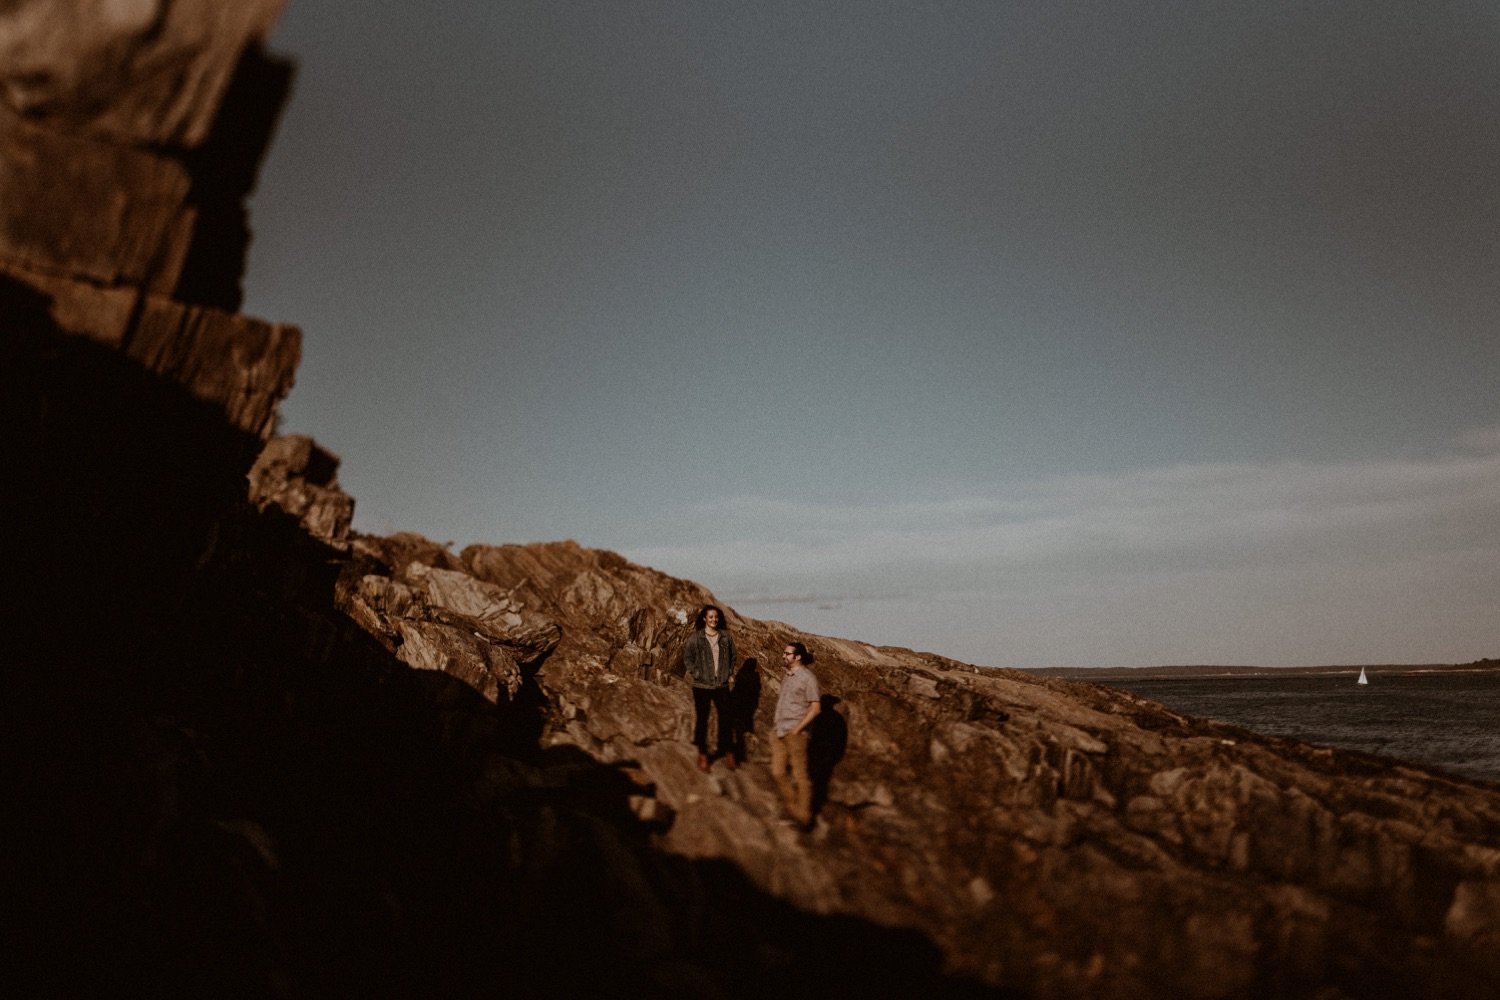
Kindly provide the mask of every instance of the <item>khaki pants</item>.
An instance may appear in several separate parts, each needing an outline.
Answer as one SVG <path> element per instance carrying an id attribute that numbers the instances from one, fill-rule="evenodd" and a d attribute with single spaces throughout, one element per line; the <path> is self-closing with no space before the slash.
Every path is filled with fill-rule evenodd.
<path id="1" fill-rule="evenodd" d="M 787 810 L 792 818 L 804 824 L 811 822 L 812 788 L 808 773 L 808 733 L 804 732 L 782 736 L 771 733 L 771 773 Z"/>

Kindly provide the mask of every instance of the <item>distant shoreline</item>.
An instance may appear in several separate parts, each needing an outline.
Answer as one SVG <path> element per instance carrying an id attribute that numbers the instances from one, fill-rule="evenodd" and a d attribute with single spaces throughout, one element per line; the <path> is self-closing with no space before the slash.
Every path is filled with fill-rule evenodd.
<path id="1" fill-rule="evenodd" d="M 1279 667 L 1203 665 L 1085 668 L 1077 667 L 1027 669 L 1026 674 L 1062 679 L 1106 682 L 1112 680 L 1150 680 L 1191 679 L 1306 676 L 1347 674 L 1353 676 L 1364 670 L 1371 676 L 1429 673 L 1488 672 L 1500 671 L 1500 659 L 1487 659 L 1465 664 L 1363 664 L 1328 666 L 1303 666 Z"/>

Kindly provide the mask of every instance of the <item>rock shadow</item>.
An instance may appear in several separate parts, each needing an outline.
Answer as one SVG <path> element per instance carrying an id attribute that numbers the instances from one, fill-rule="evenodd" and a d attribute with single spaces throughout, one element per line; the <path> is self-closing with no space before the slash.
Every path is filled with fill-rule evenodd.
<path id="1" fill-rule="evenodd" d="M 762 691 L 762 681 L 758 660 L 754 657 L 747 657 L 734 676 L 729 701 L 729 720 L 732 727 L 731 745 L 739 760 L 743 762 L 748 759 L 748 738 L 753 733 L 755 716 L 759 707 Z"/>
<path id="2" fill-rule="evenodd" d="M 917 933 L 803 912 L 755 888 L 737 867 L 664 853 L 629 804 L 641 791 L 620 771 L 571 748 L 539 748 L 537 738 L 554 709 L 530 672 L 515 698 L 492 703 L 447 674 L 411 669 L 338 610 L 335 589 L 356 566 L 275 508 L 261 513 L 245 500 L 245 474 L 262 442 L 230 426 L 220 411 L 108 349 L 52 327 L 46 297 L 0 277 L 0 439 L 11 480 L 0 498 L 0 536 L 12 557 L 3 581 L 7 663 L 0 681 L 0 843 L 0 918 L 10 930 L 0 976 L 17 995 L 116 995 L 149 986 L 161 996 L 587 996 L 941 995 L 994 997 L 994 991 L 944 973 L 937 947 Z"/>
<path id="3" fill-rule="evenodd" d="M 836 708 L 842 699 L 830 694 L 823 694 L 820 700 L 820 710 L 810 727 L 808 750 L 808 770 L 813 789 L 813 814 L 817 814 L 826 802 L 833 773 L 846 752 L 849 738 L 847 720 Z"/>
<path id="4" fill-rule="evenodd" d="M 205 143 L 180 154 L 193 182 L 187 198 L 195 213 L 194 229 L 173 296 L 177 300 L 237 311 L 243 299 L 241 277 L 245 271 L 251 237 L 246 202 L 254 189 L 259 168 L 272 141 L 282 110 L 291 92 L 296 66 L 289 60 L 270 53 L 260 43 L 247 46 L 234 69 Z"/>

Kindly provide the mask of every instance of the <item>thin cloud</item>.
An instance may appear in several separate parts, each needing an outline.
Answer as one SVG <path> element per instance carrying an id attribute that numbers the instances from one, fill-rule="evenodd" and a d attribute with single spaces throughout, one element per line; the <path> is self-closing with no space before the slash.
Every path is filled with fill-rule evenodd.
<path id="1" fill-rule="evenodd" d="M 1237 463 L 1171 466 L 1110 475 L 1070 475 L 997 488 L 993 495 L 880 505 L 831 505 L 742 496 L 682 511 L 677 523 L 693 528 L 712 526 L 714 540 L 634 549 L 630 557 L 663 569 L 741 591 L 785 591 L 786 581 L 817 594 L 909 579 L 925 588 L 971 589 L 1015 570 L 1120 574 L 1216 568 L 1226 565 L 1380 564 L 1422 553 L 1436 556 L 1494 546 L 1500 536 L 1500 428 L 1466 434 L 1448 454 L 1419 461 Z"/>

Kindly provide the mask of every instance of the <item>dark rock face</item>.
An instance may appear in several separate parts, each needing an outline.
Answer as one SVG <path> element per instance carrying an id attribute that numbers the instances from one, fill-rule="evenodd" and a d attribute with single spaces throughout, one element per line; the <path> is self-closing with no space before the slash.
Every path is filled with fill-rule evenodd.
<path id="1" fill-rule="evenodd" d="M 1182 717 L 1123 693 L 819 636 L 729 613 L 741 654 L 760 662 L 746 766 L 698 772 L 680 652 L 706 589 L 571 543 L 467 548 L 457 555 L 416 535 L 357 536 L 332 456 L 305 438 L 267 439 L 296 364 L 298 332 L 235 315 L 246 191 L 290 72 L 259 47 L 280 2 L 25 0 L 0 9 L 0 437 L 5 647 L 0 735 L 2 981 L 19 995 L 469 996 L 687 996 L 1387 997 L 1484 995 L 1500 977 L 1500 791 L 1382 760 L 1267 739 Z M 812 743 L 821 819 L 809 834 L 780 826 L 763 747 L 785 639 L 807 642 L 828 699 Z"/>
<path id="2" fill-rule="evenodd" d="M 278 2 L 23 0 L 0 8 L 0 458 L 4 670 L 0 672 L 0 885 L 0 980 L 18 996 L 176 996 L 647 995 L 750 996 L 876 983 L 884 993 L 985 992 L 943 973 L 938 951 L 918 934 L 805 913 L 757 889 L 729 864 L 696 862 L 661 851 L 630 807 L 638 789 L 630 774 L 565 746 L 539 746 L 548 708 L 534 676 L 561 633 L 503 589 L 473 581 L 422 539 L 352 540 L 347 529 L 353 501 L 336 489 L 335 459 L 305 439 L 265 443 L 297 363 L 298 331 L 235 315 L 244 237 L 242 204 L 290 72 L 260 49 Z"/>
<path id="3" fill-rule="evenodd" d="M 247 231 L 224 220 L 244 217 L 242 204 L 290 80 L 289 66 L 263 55 L 259 42 L 281 8 L 281 0 L 221 4 L 208 0 L 19 0 L 0 15 L 0 279 L 30 303 L 27 323 L 19 324 L 20 307 L 9 306 L 8 339 L 61 335 L 91 340 L 223 411 L 231 425 L 257 438 L 269 434 L 277 402 L 290 390 L 301 337 L 295 329 L 234 315 Z"/>
<path id="4" fill-rule="evenodd" d="M 273 426 L 277 403 L 289 391 L 299 354 L 299 331 L 239 316 L 215 304 L 177 296 L 203 233 L 203 202 L 194 193 L 219 174 L 213 137 L 252 121 L 266 135 L 285 91 L 235 82 L 266 80 L 258 42 L 280 5 L 262 0 L 227 6 L 201 1 L 21 0 L 0 11 L 0 354 L 8 481 L 0 510 L 13 541 L 5 604 L 14 615 L 10 645 L 15 652 L 86 642 L 87 633 L 130 635 L 150 621 L 160 630 L 192 583 L 193 567 L 210 551 L 219 520 L 243 500 L 242 475 Z M 236 166 L 236 209 L 258 160 Z M 238 288 L 238 260 L 219 280 Z"/>

